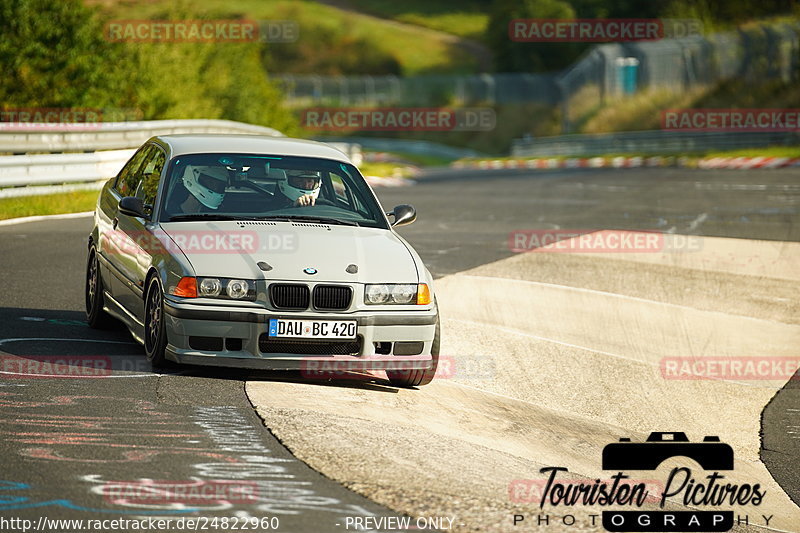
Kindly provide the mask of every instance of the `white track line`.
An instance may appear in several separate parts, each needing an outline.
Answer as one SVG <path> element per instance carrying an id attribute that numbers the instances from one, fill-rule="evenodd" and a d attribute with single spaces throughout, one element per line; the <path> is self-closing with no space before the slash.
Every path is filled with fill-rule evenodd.
<path id="1" fill-rule="evenodd" d="M 456 274 L 450 277 L 463 277 L 472 278 L 478 280 L 498 280 L 539 286 L 565 290 L 592 294 L 602 296 L 628 300 L 654 305 L 658 305 L 677 309 L 698 311 L 715 315 L 728 317 L 732 317 L 765 323 L 785 325 L 793 325 L 782 322 L 743 315 L 731 314 L 719 311 L 701 309 L 689 306 L 615 293 L 586 288 L 578 287 L 534 281 L 492 276 L 464 274 Z"/>

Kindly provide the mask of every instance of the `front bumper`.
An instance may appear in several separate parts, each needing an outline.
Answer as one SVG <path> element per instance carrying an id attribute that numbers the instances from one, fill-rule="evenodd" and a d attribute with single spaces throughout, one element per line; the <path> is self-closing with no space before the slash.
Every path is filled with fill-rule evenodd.
<path id="1" fill-rule="evenodd" d="M 283 313 L 257 308 L 196 305 L 165 298 L 164 304 L 167 339 L 166 358 L 179 363 L 272 370 L 351 371 L 426 369 L 431 367 L 431 349 L 435 333 L 438 311 L 435 306 L 417 311 L 358 311 L 345 313 L 317 312 Z M 347 355 L 325 352 L 325 341 L 318 344 L 323 353 L 265 353 L 262 349 L 262 336 L 267 334 L 269 318 L 315 319 L 322 320 L 357 320 L 358 353 Z M 393 355 L 397 343 L 422 343 L 421 351 L 413 355 Z M 198 349 L 192 346 L 192 339 L 219 339 L 221 349 Z M 375 351 L 385 352 L 391 342 L 391 350 L 388 354 Z"/>

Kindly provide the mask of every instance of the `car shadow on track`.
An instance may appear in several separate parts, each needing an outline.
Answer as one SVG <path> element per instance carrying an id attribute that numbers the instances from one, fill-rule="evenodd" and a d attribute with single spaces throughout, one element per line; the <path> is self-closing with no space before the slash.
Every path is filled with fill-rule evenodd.
<path id="1" fill-rule="evenodd" d="M 384 375 L 352 372 L 308 375 L 301 371 L 273 371 L 174 364 L 163 368 L 155 367 L 146 360 L 143 347 L 134 340 L 123 325 L 115 321 L 109 329 L 100 330 L 89 328 L 83 312 L 76 311 L 16 308 L 0 308 L 0 371 L 9 376 L 95 378 L 113 376 L 156 374 L 243 381 L 270 381 L 291 382 L 396 393 L 398 389 L 390 385 Z"/>
<path id="2" fill-rule="evenodd" d="M 391 384 L 387 378 L 378 375 L 350 372 L 337 372 L 335 377 L 307 376 L 298 371 L 290 372 L 269 372 L 263 371 L 248 375 L 245 379 L 249 381 L 276 381 L 332 387 L 357 389 L 381 392 L 397 393 L 399 389 Z"/>

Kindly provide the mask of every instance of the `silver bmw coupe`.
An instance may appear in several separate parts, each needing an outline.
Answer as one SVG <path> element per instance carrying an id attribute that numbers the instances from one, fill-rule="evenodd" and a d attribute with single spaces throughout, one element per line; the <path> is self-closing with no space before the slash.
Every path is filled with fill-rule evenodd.
<path id="1" fill-rule="evenodd" d="M 169 135 L 150 138 L 101 190 L 89 239 L 85 292 L 88 324 L 100 328 L 113 318 L 122 321 L 136 340 L 144 345 L 146 356 L 156 367 L 175 363 L 306 371 L 310 376 L 385 369 L 389 381 L 398 386 L 420 386 L 432 381 L 438 362 L 440 327 L 431 274 L 410 245 L 392 228 L 415 221 L 416 212 L 410 205 L 399 205 L 386 214 L 368 183 L 345 154 L 323 143 L 294 139 L 248 135 Z"/>

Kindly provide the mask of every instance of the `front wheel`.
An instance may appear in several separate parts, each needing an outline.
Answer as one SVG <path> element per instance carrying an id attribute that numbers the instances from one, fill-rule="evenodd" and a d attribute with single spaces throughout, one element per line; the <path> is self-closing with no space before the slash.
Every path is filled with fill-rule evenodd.
<path id="1" fill-rule="evenodd" d="M 387 370 L 386 373 L 391 384 L 400 387 L 409 387 L 426 385 L 432 381 L 435 375 L 438 366 L 440 343 L 440 324 L 438 316 L 437 318 L 434 337 L 431 349 L 432 361 L 430 368 L 426 369 L 392 370 Z"/>
<path id="2" fill-rule="evenodd" d="M 94 329 L 105 329 L 111 326 L 113 319 L 104 309 L 104 288 L 99 267 L 96 250 L 93 246 L 89 252 L 87 263 L 85 286 L 85 297 L 86 319 L 89 326 Z"/>
<path id="3" fill-rule="evenodd" d="M 159 367 L 163 367 L 169 364 L 165 356 L 165 351 L 167 340 L 163 308 L 163 293 L 159 283 L 157 277 L 153 277 L 148 286 L 148 290 L 146 294 L 145 311 L 145 348 L 147 360 L 154 366 Z"/>

